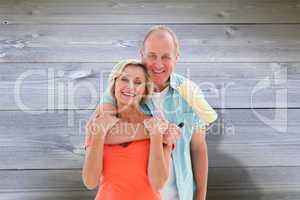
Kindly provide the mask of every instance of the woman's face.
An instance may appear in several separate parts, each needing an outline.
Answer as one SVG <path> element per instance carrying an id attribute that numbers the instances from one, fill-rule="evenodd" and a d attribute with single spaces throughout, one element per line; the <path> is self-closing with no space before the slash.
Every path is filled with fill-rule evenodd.
<path id="1" fill-rule="evenodd" d="M 129 105 L 127 106 L 134 105 L 138 106 L 143 96 L 145 95 L 146 91 L 146 79 L 144 70 L 141 67 L 133 65 L 127 65 L 119 77 L 116 79 L 115 84 L 115 97 L 117 102 L 119 106 L 122 105 Z"/>

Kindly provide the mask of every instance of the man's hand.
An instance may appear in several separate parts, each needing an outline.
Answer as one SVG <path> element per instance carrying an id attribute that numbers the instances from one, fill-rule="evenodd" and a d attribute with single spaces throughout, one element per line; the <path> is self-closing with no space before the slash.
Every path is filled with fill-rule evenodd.
<path id="1" fill-rule="evenodd" d="M 102 114 L 96 113 L 98 114 L 93 115 L 91 119 L 90 118 L 86 125 L 86 132 L 92 136 L 92 138 L 102 138 L 104 139 L 109 130 L 119 121 L 119 119 L 115 117 L 108 114 Z"/>

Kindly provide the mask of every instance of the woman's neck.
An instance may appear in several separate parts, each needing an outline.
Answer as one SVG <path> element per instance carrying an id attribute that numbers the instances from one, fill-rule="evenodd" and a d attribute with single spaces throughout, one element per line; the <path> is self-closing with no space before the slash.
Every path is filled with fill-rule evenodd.
<path id="1" fill-rule="evenodd" d="M 119 105 L 118 103 L 117 110 L 118 117 L 128 122 L 135 123 L 142 122 L 144 118 L 144 114 L 140 111 L 138 106 L 134 105 Z"/>

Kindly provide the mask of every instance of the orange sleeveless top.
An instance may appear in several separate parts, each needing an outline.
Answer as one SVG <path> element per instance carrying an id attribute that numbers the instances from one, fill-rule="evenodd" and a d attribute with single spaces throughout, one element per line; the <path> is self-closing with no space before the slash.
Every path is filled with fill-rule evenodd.
<path id="1" fill-rule="evenodd" d="M 98 192 L 95 200 L 161 200 L 159 193 L 153 190 L 149 182 L 147 174 L 150 143 L 149 139 L 144 140 L 136 141 L 130 143 L 126 146 L 118 145 L 104 145 L 103 162 L 103 170 L 102 175 L 100 179 L 100 184 Z"/>

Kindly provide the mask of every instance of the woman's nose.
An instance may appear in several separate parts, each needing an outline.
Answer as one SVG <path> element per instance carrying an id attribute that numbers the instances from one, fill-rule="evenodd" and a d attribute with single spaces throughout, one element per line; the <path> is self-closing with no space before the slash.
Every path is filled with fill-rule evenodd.
<path id="1" fill-rule="evenodd" d="M 135 89 L 134 82 L 133 81 L 129 81 L 128 87 L 130 90 L 134 90 Z"/>

